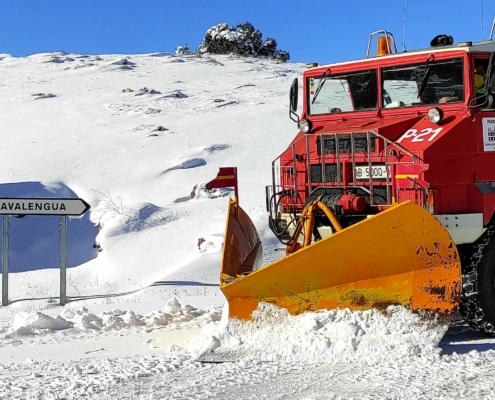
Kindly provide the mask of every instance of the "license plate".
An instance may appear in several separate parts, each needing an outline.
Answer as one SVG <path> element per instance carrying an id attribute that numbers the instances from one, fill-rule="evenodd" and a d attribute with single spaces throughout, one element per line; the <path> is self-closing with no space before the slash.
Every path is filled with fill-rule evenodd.
<path id="1" fill-rule="evenodd" d="M 371 179 L 387 179 L 386 165 L 377 165 L 375 166 L 355 166 L 355 179 L 368 179 L 369 181 L 370 175 L 371 170 Z M 390 168 L 389 170 L 389 178 L 390 176 Z"/>

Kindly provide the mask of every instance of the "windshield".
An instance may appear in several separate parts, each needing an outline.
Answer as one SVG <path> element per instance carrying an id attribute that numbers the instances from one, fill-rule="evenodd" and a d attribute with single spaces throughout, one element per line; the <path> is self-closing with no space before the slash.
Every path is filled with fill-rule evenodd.
<path id="1" fill-rule="evenodd" d="M 428 66 L 430 70 L 426 78 L 426 85 L 421 97 L 418 98 L 419 87 L 425 75 L 426 65 L 426 58 L 424 63 L 404 65 L 382 69 L 383 91 L 383 107 L 388 108 L 407 107 L 442 103 L 463 102 L 464 98 L 463 69 L 463 61 L 461 58 L 435 62 L 430 62 Z"/>
<path id="2" fill-rule="evenodd" d="M 322 77 L 312 77 L 308 78 L 307 83 L 309 100 L 308 103 L 308 111 L 310 115 L 315 115 L 342 112 L 346 112 L 370 110 L 374 110 L 378 108 L 377 71 L 376 69 L 347 74 L 333 75 L 329 75 Z M 319 86 L 320 90 L 317 94 L 316 91 Z"/>

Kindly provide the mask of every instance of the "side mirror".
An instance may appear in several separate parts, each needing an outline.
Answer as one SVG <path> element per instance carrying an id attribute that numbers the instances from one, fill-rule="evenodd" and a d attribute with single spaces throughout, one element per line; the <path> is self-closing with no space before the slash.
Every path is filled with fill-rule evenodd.
<path id="1" fill-rule="evenodd" d="M 485 85 L 484 90 L 485 88 L 485 93 L 494 93 L 495 91 L 495 83 L 494 76 L 495 70 L 494 66 L 495 62 L 495 52 L 491 54 L 491 55 L 486 73 Z"/>
<path id="2" fill-rule="evenodd" d="M 487 98 L 485 107 L 491 109 L 493 108 L 494 104 L 494 99 L 492 94 L 487 94 Z"/>
<path id="3" fill-rule="evenodd" d="M 290 111 L 295 113 L 297 111 L 298 105 L 298 78 L 296 77 L 293 81 L 290 90 Z"/>
<path id="4" fill-rule="evenodd" d="M 296 77 L 293 81 L 290 89 L 290 93 L 289 97 L 290 103 L 289 116 L 291 120 L 298 123 L 299 121 L 299 117 L 296 113 L 298 106 L 298 78 Z"/>

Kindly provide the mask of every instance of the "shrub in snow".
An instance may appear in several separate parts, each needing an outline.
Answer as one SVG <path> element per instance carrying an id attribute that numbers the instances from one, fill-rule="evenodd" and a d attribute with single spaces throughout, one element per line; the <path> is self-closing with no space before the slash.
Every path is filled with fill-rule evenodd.
<path id="1" fill-rule="evenodd" d="M 184 46 L 176 46 L 175 53 L 177 55 L 188 55 L 193 54 L 189 47 L 188 46 L 187 42 Z"/>
<path id="2" fill-rule="evenodd" d="M 198 47 L 197 52 L 201 54 L 207 53 L 214 54 L 235 54 L 243 56 L 265 57 L 279 60 L 286 63 L 290 58 L 289 52 L 277 49 L 277 41 L 269 36 L 263 43 L 262 37 L 262 33 L 258 30 L 248 21 L 235 27 L 232 27 L 225 23 L 221 23 L 208 29 L 205 35 L 204 40 Z"/>

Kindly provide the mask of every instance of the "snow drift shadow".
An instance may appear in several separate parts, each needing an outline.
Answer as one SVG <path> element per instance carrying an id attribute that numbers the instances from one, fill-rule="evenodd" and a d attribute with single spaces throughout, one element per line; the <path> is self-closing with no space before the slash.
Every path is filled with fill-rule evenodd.
<path id="1" fill-rule="evenodd" d="M 60 240 L 59 236 L 60 216 L 32 216 L 28 215 L 21 218 L 9 217 L 9 272 L 22 272 L 52 268 L 59 268 Z M 67 267 L 74 267 L 97 257 L 98 251 L 95 241 L 99 229 L 89 220 L 89 211 L 81 217 L 67 217 L 67 240 L 66 244 L 67 256 Z M 20 183 L 0 184 L 0 197 L 9 198 L 78 198 L 77 194 L 62 183 L 55 183 L 48 185 L 38 182 L 18 182 Z"/>
<path id="2" fill-rule="evenodd" d="M 207 153 L 209 154 L 228 149 L 230 148 L 230 145 L 226 144 L 212 144 L 214 145 L 205 146 L 203 150 Z"/>
<path id="3" fill-rule="evenodd" d="M 184 161 L 178 164 L 163 171 L 161 174 L 162 175 L 170 171 L 182 169 L 188 169 L 195 168 L 206 165 L 206 161 L 204 159 L 200 158 L 193 158 Z"/>
<path id="4" fill-rule="evenodd" d="M 103 226 L 102 234 L 106 237 L 112 237 L 153 228 L 158 228 L 171 222 L 187 216 L 187 212 L 160 207 L 150 203 L 142 203 L 138 204 L 134 207 L 129 207 L 112 203 L 113 205 L 109 206 L 108 200 L 106 204 L 101 202 L 95 208 L 95 212 L 96 218 L 102 222 Z"/>
<path id="5" fill-rule="evenodd" d="M 457 353 L 458 355 L 470 353 L 471 351 L 484 352 L 491 350 L 495 350 L 495 344 L 492 338 L 489 337 L 472 329 L 465 321 L 460 321 L 453 324 L 445 335 L 440 344 L 443 354 L 450 355 Z"/>
<path id="6" fill-rule="evenodd" d="M 184 93 L 179 90 L 174 90 L 163 96 L 159 97 L 159 99 L 172 98 L 179 98 L 181 99 L 190 97 L 188 95 Z"/>
<path id="7" fill-rule="evenodd" d="M 128 59 L 129 58 L 123 58 L 111 61 L 110 61 L 106 63 L 100 67 L 102 71 L 106 71 L 127 70 L 133 70 L 136 68 L 136 64 Z"/>

